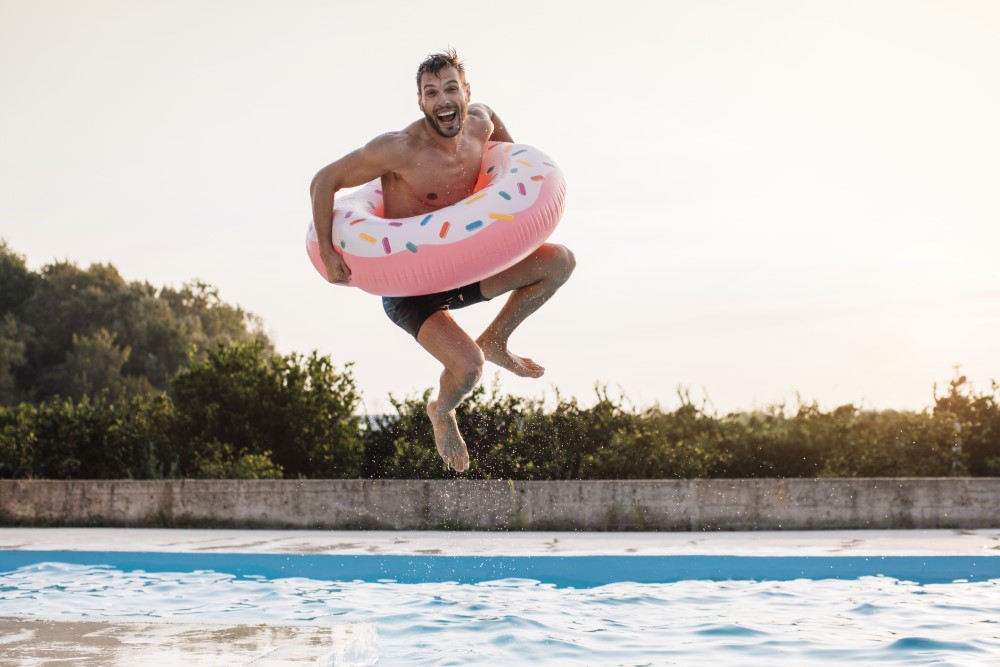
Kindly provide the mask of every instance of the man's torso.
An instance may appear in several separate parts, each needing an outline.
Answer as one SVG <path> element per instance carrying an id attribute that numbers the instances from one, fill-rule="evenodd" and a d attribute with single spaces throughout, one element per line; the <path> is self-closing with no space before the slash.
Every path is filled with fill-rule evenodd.
<path id="1" fill-rule="evenodd" d="M 483 152 L 493 129 L 492 121 L 471 109 L 462 132 L 457 154 L 448 154 L 438 146 L 422 138 L 419 127 L 423 121 L 417 121 L 397 135 L 401 151 L 398 167 L 382 176 L 382 185 L 386 218 L 398 218 L 414 216 L 434 211 L 458 202 L 472 194 L 478 179 Z"/>

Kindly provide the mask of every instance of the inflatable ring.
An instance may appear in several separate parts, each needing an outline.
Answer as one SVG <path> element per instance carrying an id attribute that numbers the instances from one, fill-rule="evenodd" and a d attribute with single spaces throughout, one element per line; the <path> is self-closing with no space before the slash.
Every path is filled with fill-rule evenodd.
<path id="1" fill-rule="evenodd" d="M 544 153 L 523 144 L 490 142 L 485 151 L 474 193 L 462 201 L 429 213 L 401 219 L 383 219 L 384 208 L 380 180 L 372 181 L 352 193 L 337 198 L 333 214 L 333 248 L 343 256 L 352 273 L 349 284 L 372 294 L 387 296 L 409 296 L 444 291 L 479 281 L 514 265 L 537 249 L 555 229 L 564 209 L 566 185 L 561 171 Z M 307 252 L 315 268 L 326 278 L 314 225 L 310 224 L 307 236 Z"/>

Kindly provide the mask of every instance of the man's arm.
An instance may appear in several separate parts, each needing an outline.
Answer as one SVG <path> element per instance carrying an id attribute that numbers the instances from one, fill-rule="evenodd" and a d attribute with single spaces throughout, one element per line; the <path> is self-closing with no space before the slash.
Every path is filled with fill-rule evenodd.
<path id="1" fill-rule="evenodd" d="M 484 104 L 480 103 L 476 103 L 470 106 L 470 112 L 473 107 L 478 107 L 481 112 L 493 123 L 493 131 L 488 139 L 490 141 L 514 142 L 503 122 L 499 117 L 491 108 Z"/>
<path id="2" fill-rule="evenodd" d="M 349 283 L 350 270 L 340 254 L 334 250 L 332 236 L 332 215 L 335 193 L 343 188 L 360 186 L 388 172 L 392 152 L 391 148 L 397 140 L 393 134 L 379 136 L 363 147 L 326 166 L 317 173 L 311 182 L 310 191 L 312 202 L 313 222 L 317 235 L 321 257 L 326 268 L 328 281 L 337 284 Z"/>

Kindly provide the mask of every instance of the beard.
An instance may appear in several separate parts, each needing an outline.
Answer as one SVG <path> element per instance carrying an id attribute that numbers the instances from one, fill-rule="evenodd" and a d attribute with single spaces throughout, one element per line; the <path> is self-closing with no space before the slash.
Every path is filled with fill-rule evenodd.
<path id="1" fill-rule="evenodd" d="M 433 129 L 441 136 L 445 138 L 450 138 L 459 134 L 464 126 L 467 115 L 467 107 L 458 107 L 454 109 L 455 113 L 455 119 L 448 123 L 443 123 L 436 115 L 425 112 L 425 117 Z"/>

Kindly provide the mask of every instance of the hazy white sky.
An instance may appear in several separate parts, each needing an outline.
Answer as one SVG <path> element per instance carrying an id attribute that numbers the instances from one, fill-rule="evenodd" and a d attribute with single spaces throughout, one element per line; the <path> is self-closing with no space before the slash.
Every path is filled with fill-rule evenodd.
<path id="1" fill-rule="evenodd" d="M 175 285 L 197 277 L 219 287 L 224 298 L 259 314 L 282 352 L 319 350 L 340 363 L 350 361 L 370 409 L 386 409 L 388 396 L 422 391 L 436 383 L 438 365 L 385 317 L 377 297 L 325 284 L 306 259 L 303 237 L 309 218 L 308 184 L 317 169 L 386 130 L 399 129 L 418 116 L 413 72 L 425 54 L 454 45 L 466 62 L 474 98 L 493 106 L 517 140 L 540 147 L 562 166 L 570 187 L 567 213 L 552 239 L 574 248 L 579 264 L 571 283 L 512 338 L 511 348 L 548 366 L 540 382 L 500 376 L 503 389 L 525 395 L 575 394 L 588 403 L 598 382 L 621 388 L 636 404 L 674 406 L 676 387 L 687 386 L 725 412 L 801 397 L 828 407 L 851 401 L 878 408 L 921 408 L 931 403 L 932 384 L 950 379 L 957 364 L 984 389 L 1000 368 L 1000 3 L 985 1 L 623 1 L 592 6 L 537 0 L 440 6 L 394 0 L 379 2 L 179 2 L 0 0 L 0 234 L 36 268 L 56 259 L 113 263 L 127 279 Z M 481 329 L 499 306 L 492 304 L 456 313 L 462 324 Z"/>

